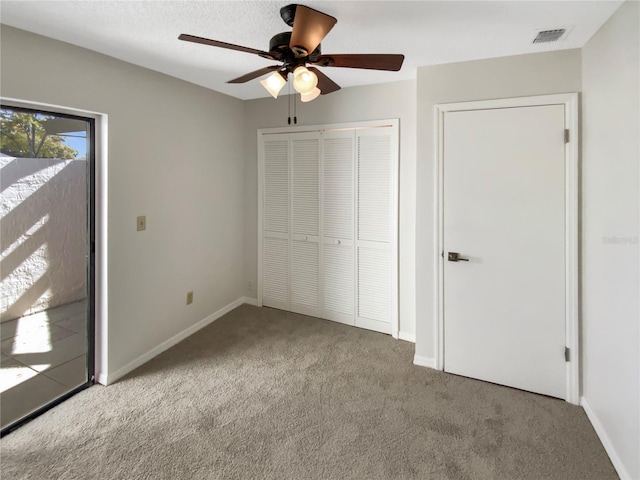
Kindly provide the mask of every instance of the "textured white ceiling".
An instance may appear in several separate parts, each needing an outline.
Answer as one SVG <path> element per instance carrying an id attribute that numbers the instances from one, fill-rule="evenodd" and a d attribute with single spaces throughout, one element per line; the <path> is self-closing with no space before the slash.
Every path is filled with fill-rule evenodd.
<path id="1" fill-rule="evenodd" d="M 401 72 L 388 72 L 325 67 L 324 72 L 343 87 L 387 82 L 415 78 L 419 66 L 511 55 L 582 47 L 623 1 L 362 1 L 304 1 L 306 5 L 336 17 L 339 21 L 322 43 L 322 53 L 403 53 L 406 58 Z M 279 16 L 279 9 L 290 2 L 283 1 L 117 1 L 103 0 L 65 1 L 13 1 L 1 0 L 2 23 L 77 45 L 186 80 L 243 99 L 249 99 L 269 96 L 256 79 L 242 85 L 228 85 L 226 81 L 275 62 L 249 54 L 179 41 L 178 34 L 185 33 L 268 51 L 269 40 L 273 35 L 290 29 Z M 538 29 L 569 28 L 567 37 L 554 44 L 531 44 Z"/>

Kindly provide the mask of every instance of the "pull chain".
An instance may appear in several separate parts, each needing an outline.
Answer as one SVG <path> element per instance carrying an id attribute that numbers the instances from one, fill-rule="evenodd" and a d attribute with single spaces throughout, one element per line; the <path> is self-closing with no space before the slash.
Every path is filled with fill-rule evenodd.
<path id="1" fill-rule="evenodd" d="M 286 82 L 288 83 L 288 109 L 289 107 L 288 115 L 289 113 L 288 120 L 288 124 L 291 125 L 291 84 L 290 82 Z"/>
<path id="2" fill-rule="evenodd" d="M 297 96 L 295 95 L 293 96 L 294 106 L 294 125 L 297 125 Z"/>
<path id="3" fill-rule="evenodd" d="M 297 126 L 297 102 L 296 95 L 291 95 L 291 82 L 287 82 L 288 90 L 288 125 L 291 125 L 292 121 L 291 114 L 293 110 L 293 124 Z M 293 102 L 293 109 L 292 108 L 292 100 Z"/>

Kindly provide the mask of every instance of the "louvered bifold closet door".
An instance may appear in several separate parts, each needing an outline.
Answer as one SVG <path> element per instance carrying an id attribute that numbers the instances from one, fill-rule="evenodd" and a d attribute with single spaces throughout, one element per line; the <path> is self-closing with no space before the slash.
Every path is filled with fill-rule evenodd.
<path id="1" fill-rule="evenodd" d="M 356 149 L 357 201 L 356 276 L 357 301 L 356 326 L 362 327 L 385 333 L 392 333 L 392 322 L 396 317 L 394 297 L 394 273 L 392 269 L 394 262 L 392 245 L 396 233 L 392 231 L 394 216 L 393 207 L 394 183 L 396 178 L 394 165 L 397 151 L 397 135 L 392 127 L 356 131 Z"/>
<path id="2" fill-rule="evenodd" d="M 263 141 L 263 213 L 262 278 L 262 305 L 287 310 L 291 307 L 289 298 L 290 290 L 289 272 L 290 266 L 290 236 L 289 219 L 290 215 L 289 178 L 289 135 L 276 135 Z"/>
<path id="3" fill-rule="evenodd" d="M 314 316 L 320 316 L 320 216 L 320 133 L 297 133 L 290 135 L 291 203 L 291 311 Z"/>
<path id="4" fill-rule="evenodd" d="M 321 317 L 351 325 L 355 325 L 355 304 L 354 235 L 355 231 L 354 212 L 355 131 L 334 131 L 324 133 L 322 148 L 322 217 L 323 221 L 322 256 L 322 284 L 323 296 Z"/>

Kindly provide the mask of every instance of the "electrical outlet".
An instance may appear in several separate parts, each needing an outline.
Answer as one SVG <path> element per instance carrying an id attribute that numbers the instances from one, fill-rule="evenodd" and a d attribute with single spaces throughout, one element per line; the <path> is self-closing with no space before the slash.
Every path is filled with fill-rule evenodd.
<path id="1" fill-rule="evenodd" d="M 142 231 L 146 230 L 146 216 L 138 216 L 137 219 L 137 231 Z"/>
<path id="2" fill-rule="evenodd" d="M 188 305 L 193 303 L 193 291 L 189 291 L 191 292 L 187 292 L 186 300 L 186 304 Z"/>
<path id="3" fill-rule="evenodd" d="M 251 290 L 253 290 L 253 283 L 254 282 L 250 281 L 248 283 L 248 288 Z"/>

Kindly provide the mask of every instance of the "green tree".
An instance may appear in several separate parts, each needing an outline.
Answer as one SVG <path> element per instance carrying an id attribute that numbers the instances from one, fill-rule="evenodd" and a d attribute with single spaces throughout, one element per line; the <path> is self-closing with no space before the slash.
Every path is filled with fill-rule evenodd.
<path id="1" fill-rule="evenodd" d="M 1 120 L 0 135 L 0 150 L 3 154 L 15 157 L 30 158 L 48 158 L 71 159 L 76 158 L 78 152 L 64 143 L 64 138 L 58 135 L 49 135 L 41 122 L 54 117 L 2 109 L 0 116 Z"/>

